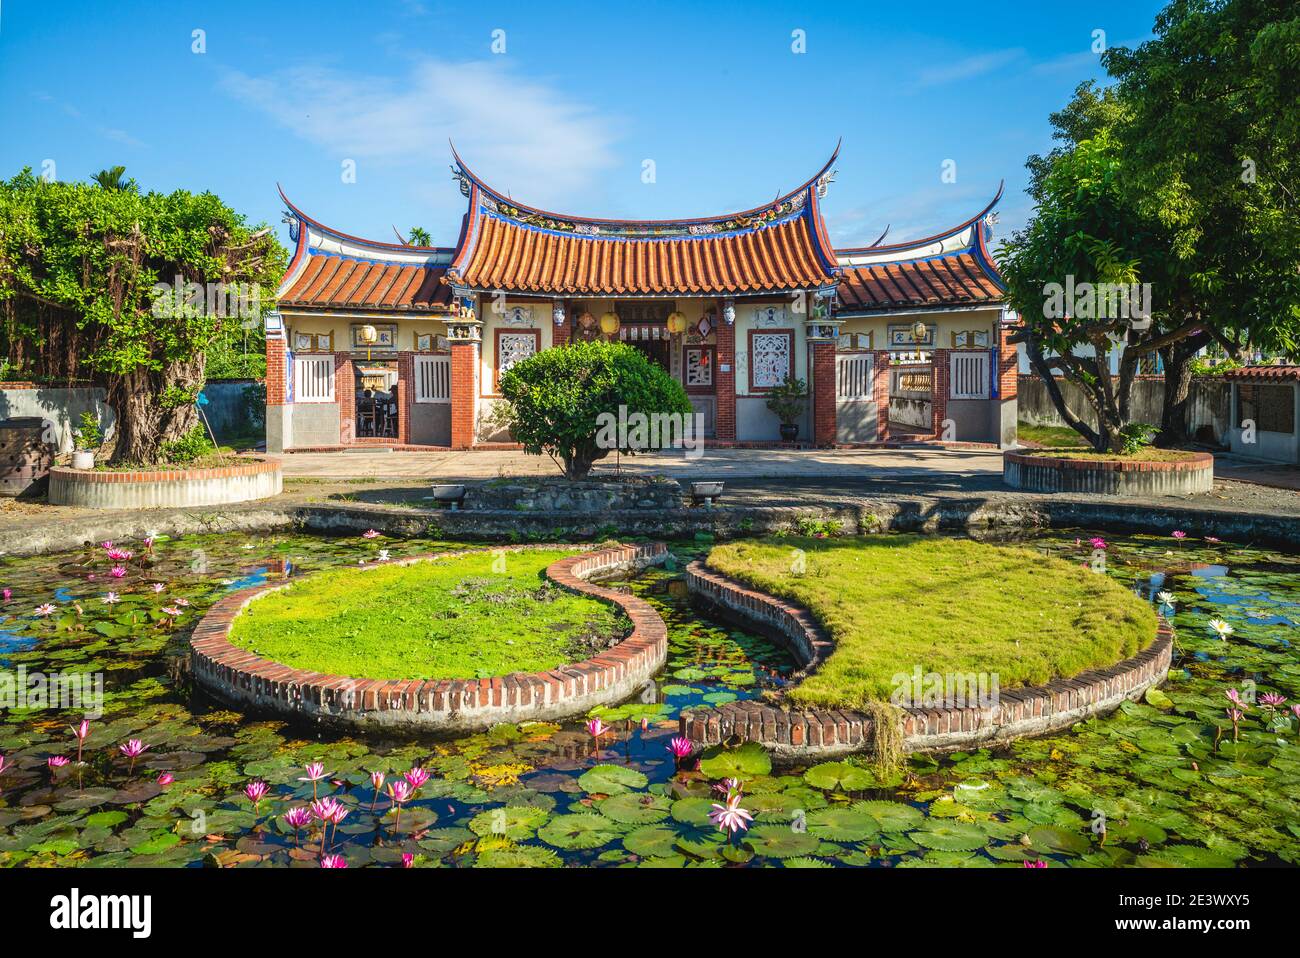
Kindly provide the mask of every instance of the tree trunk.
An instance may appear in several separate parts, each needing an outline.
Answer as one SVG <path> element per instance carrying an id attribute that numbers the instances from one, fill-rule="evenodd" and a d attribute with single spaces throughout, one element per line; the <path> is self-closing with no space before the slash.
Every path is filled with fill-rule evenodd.
<path id="1" fill-rule="evenodd" d="M 1167 448 L 1185 445 L 1190 439 L 1187 429 L 1189 418 L 1188 404 L 1192 377 L 1190 364 L 1196 353 L 1210 341 L 1208 334 L 1200 334 L 1177 342 L 1159 351 L 1164 363 L 1164 382 L 1162 415 L 1156 445 Z"/>
<path id="2" fill-rule="evenodd" d="M 113 409 L 116 419 L 114 452 L 111 461 L 113 465 L 130 464 L 153 465 L 161 461 L 163 445 L 180 439 L 200 423 L 192 397 L 202 386 L 205 361 L 201 354 L 197 359 L 169 364 L 162 370 L 134 369 L 124 374 L 107 377 L 107 404 Z"/>

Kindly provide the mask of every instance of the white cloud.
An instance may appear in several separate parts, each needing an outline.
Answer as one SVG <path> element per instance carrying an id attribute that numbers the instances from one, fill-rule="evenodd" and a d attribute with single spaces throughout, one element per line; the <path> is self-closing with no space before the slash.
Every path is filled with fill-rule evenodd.
<path id="1" fill-rule="evenodd" d="M 519 190 L 521 202 L 562 205 L 589 192 L 594 172 L 612 166 L 613 121 L 572 100 L 541 81 L 518 76 L 507 64 L 488 61 L 458 63 L 422 58 L 403 76 L 360 76 L 318 66 L 299 66 L 260 76 L 230 71 L 221 82 L 228 93 L 260 110 L 302 138 L 346 159 L 368 160 L 390 166 L 411 166 L 426 170 L 450 162 L 449 139 L 453 140 L 466 163 L 498 190 Z"/>
<path id="2" fill-rule="evenodd" d="M 960 60 L 935 66 L 922 71 L 917 77 L 917 87 L 931 87 L 973 78 L 995 71 L 1023 57 L 1026 52 L 1021 48 L 1012 48 L 973 56 Z"/>

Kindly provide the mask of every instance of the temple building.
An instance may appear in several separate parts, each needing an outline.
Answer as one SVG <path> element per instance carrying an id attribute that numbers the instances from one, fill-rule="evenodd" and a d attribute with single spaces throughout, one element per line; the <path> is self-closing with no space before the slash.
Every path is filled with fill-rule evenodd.
<path id="1" fill-rule="evenodd" d="M 295 252 L 278 292 L 278 311 L 267 320 L 267 439 L 270 452 L 367 446 L 468 449 L 511 442 L 493 417 L 501 374 L 539 350 L 587 339 L 614 339 L 643 351 L 683 384 L 710 440 L 720 445 L 779 442 L 781 424 L 765 403 L 767 392 L 791 376 L 805 381 L 811 394 L 798 431 L 800 443 L 822 446 L 922 439 L 1007 444 L 1015 441 L 1016 354 L 1008 338 L 1004 286 L 987 249 L 995 200 L 968 221 L 920 241 L 836 250 L 829 241 L 821 209 L 836 156 L 797 189 L 746 212 L 695 219 L 638 221 L 585 218 L 527 207 L 485 184 L 454 152 L 453 172 L 469 205 L 455 246 L 424 247 L 360 239 L 317 222 L 284 198 Z"/>

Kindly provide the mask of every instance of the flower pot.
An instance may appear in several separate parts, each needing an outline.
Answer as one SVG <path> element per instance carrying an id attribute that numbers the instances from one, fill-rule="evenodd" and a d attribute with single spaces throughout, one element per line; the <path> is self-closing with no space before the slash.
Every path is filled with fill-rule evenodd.
<path id="1" fill-rule="evenodd" d="M 437 502 L 449 504 L 450 508 L 454 510 L 458 509 L 464 498 L 466 491 L 464 485 L 454 484 L 434 484 L 432 488 L 433 498 Z"/>
<path id="2" fill-rule="evenodd" d="M 72 453 L 72 459 L 71 463 L 73 468 L 79 470 L 93 470 L 95 463 L 95 452 L 88 450 L 77 450 Z"/>
<path id="3" fill-rule="evenodd" d="M 799 430 L 798 424 L 792 424 L 782 423 L 780 426 L 780 435 L 782 440 L 786 442 L 793 442 L 797 439 Z"/>

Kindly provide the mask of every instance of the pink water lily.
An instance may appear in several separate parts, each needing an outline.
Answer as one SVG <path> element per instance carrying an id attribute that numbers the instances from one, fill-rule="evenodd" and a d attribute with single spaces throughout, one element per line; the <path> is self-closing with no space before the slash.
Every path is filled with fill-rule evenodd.
<path id="1" fill-rule="evenodd" d="M 286 825 L 293 828 L 295 833 L 295 845 L 299 844 L 300 830 L 311 822 L 312 815 L 308 808 L 301 806 L 295 806 L 286 811 L 281 817 Z"/>
<path id="2" fill-rule="evenodd" d="M 0 600 L 7 603 L 12 599 L 12 590 L 9 588 L 0 589 Z"/>
<path id="3" fill-rule="evenodd" d="M 375 805 L 386 778 L 385 774 L 381 771 L 371 771 L 370 778 L 374 791 L 370 808 L 373 811 Z"/>
<path id="4" fill-rule="evenodd" d="M 173 600 L 173 605 L 180 608 L 185 608 L 191 605 L 189 600 L 182 597 L 179 597 Z"/>
<path id="5" fill-rule="evenodd" d="M 56 756 L 52 756 L 47 759 L 47 765 L 53 769 L 61 768 L 69 764 L 70 760 L 66 756 L 58 755 Z"/>
<path id="6" fill-rule="evenodd" d="M 166 787 L 173 783 L 175 779 L 171 772 L 162 772 L 157 779 L 157 784 L 161 787 Z"/>
<path id="7" fill-rule="evenodd" d="M 130 739 L 119 746 L 119 752 L 130 760 L 129 771 L 133 771 L 134 761 L 150 747 L 138 739 Z"/>
<path id="8" fill-rule="evenodd" d="M 44 618 L 54 614 L 57 610 L 56 606 L 50 603 L 46 603 L 39 606 L 34 610 L 34 614 L 38 617 Z"/>
<path id="9" fill-rule="evenodd" d="M 132 557 L 131 551 L 115 548 L 107 551 L 107 558 L 118 563 L 129 561 Z"/>
<path id="10" fill-rule="evenodd" d="M 347 868 L 347 863 L 343 856 L 335 854 L 322 856 L 321 863 L 321 867 L 324 868 L 334 869 Z"/>
<path id="11" fill-rule="evenodd" d="M 114 543 L 111 541 L 105 541 L 100 544 L 102 549 L 106 550 L 106 551 L 114 549 Z"/>
<path id="12" fill-rule="evenodd" d="M 1276 693 L 1263 693 L 1259 699 L 1261 706 L 1271 711 L 1281 707 L 1287 701 L 1286 697 Z"/>
<path id="13" fill-rule="evenodd" d="M 1224 693 L 1226 698 L 1237 707 L 1243 709 L 1248 709 L 1249 705 L 1245 703 L 1241 700 L 1239 691 L 1235 688 L 1231 688 Z"/>
<path id="14" fill-rule="evenodd" d="M 739 796 L 742 791 L 742 782 L 735 778 L 727 778 L 720 782 L 713 785 L 711 789 L 729 798 L 733 795 Z"/>
<path id="15" fill-rule="evenodd" d="M 1033 860 L 1026 860 L 1022 863 L 1024 867 L 1034 869 L 1047 867 L 1047 862 L 1042 859 L 1037 859 Z"/>
<path id="16" fill-rule="evenodd" d="M 721 831 L 726 831 L 730 836 L 741 830 L 747 830 L 753 817 L 750 812 L 740 807 L 741 795 L 737 794 L 728 798 L 725 805 L 716 803 L 712 805 L 713 810 L 709 814 L 710 821 Z"/>
<path id="17" fill-rule="evenodd" d="M 90 722 L 84 718 L 77 726 L 70 726 L 70 730 L 72 731 L 78 742 L 77 763 L 81 763 L 84 743 L 90 732 Z"/>
<path id="18" fill-rule="evenodd" d="M 305 766 L 306 775 L 297 779 L 300 781 L 307 782 L 311 782 L 313 789 L 313 800 L 317 799 L 317 788 L 320 781 L 328 777 L 330 773 L 326 771 L 323 763 L 317 762 L 312 762 Z"/>
<path id="19" fill-rule="evenodd" d="M 101 600 L 102 603 L 111 605 L 120 602 L 120 596 L 115 592 L 109 591 Z"/>
<path id="20" fill-rule="evenodd" d="M 1098 550 L 1106 550 L 1108 547 L 1107 542 L 1102 538 L 1098 537 L 1094 537 L 1089 540 L 1091 548 Z"/>
<path id="21" fill-rule="evenodd" d="M 1172 537 L 1177 540 L 1181 540 L 1186 538 L 1187 534 L 1184 530 L 1174 530 L 1172 533 Z"/>
<path id="22" fill-rule="evenodd" d="M 374 539 L 379 537 L 380 533 L 376 530 L 372 528 L 363 533 L 362 536 L 365 539 Z"/>
<path id="23" fill-rule="evenodd" d="M 126 568 L 120 565 L 117 565 L 112 567 L 109 571 L 110 576 L 114 578 L 122 578 L 126 576 L 127 572 Z"/>
<path id="24" fill-rule="evenodd" d="M 670 752 L 679 760 L 688 756 L 693 752 L 694 748 L 693 744 L 686 738 L 681 736 L 674 736 L 670 741 L 667 746 Z"/>
<path id="25" fill-rule="evenodd" d="M 420 766 L 415 766 L 405 773 L 404 778 L 410 786 L 412 793 L 420 788 L 429 778 L 429 773 Z"/>
<path id="26" fill-rule="evenodd" d="M 245 786 L 244 791 L 245 795 L 252 801 L 255 813 L 259 808 L 260 803 L 266 796 L 269 792 L 270 788 L 266 782 L 261 780 L 252 780 Z"/>
<path id="27" fill-rule="evenodd" d="M 1204 541 L 1211 544 L 1217 544 L 1222 541 L 1218 537 L 1210 536 L 1204 537 Z"/>
<path id="28" fill-rule="evenodd" d="M 6 757 L 2 754 L 0 754 L 0 774 L 3 774 L 7 766 L 7 762 Z"/>
<path id="29" fill-rule="evenodd" d="M 594 737 L 598 737 L 604 734 L 608 729 L 599 718 L 593 718 L 587 721 L 586 726 L 587 731 Z"/>
<path id="30" fill-rule="evenodd" d="M 411 853 L 404 853 L 402 856 L 402 868 L 412 868 L 414 865 L 414 855 Z"/>
<path id="31" fill-rule="evenodd" d="M 151 586 L 153 593 L 160 593 L 164 591 L 165 587 L 165 583 L 152 583 Z"/>
<path id="32" fill-rule="evenodd" d="M 402 805 L 411 798 L 411 790 L 409 784 L 404 780 L 397 780 L 388 784 L 387 791 L 396 813 L 394 831 L 400 830 L 400 818 Z"/>

